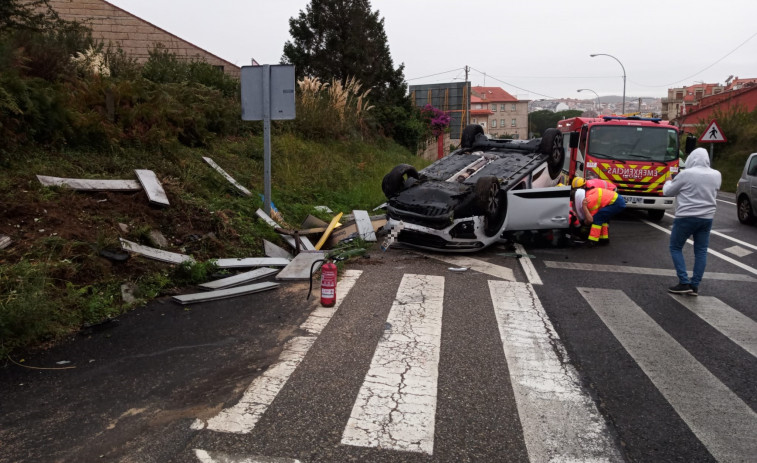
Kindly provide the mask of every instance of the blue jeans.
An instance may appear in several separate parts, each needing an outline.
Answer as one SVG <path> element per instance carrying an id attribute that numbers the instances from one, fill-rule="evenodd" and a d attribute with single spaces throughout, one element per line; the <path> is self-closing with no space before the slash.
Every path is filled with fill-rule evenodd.
<path id="1" fill-rule="evenodd" d="M 692 217 L 674 218 L 672 233 L 670 239 L 670 251 L 673 263 L 680 283 L 698 287 L 705 271 L 710 232 L 713 223 L 713 219 L 708 219 Z M 694 245 L 694 264 L 692 277 L 689 279 L 683 254 L 682 249 L 687 240 L 690 236 L 693 237 Z"/>

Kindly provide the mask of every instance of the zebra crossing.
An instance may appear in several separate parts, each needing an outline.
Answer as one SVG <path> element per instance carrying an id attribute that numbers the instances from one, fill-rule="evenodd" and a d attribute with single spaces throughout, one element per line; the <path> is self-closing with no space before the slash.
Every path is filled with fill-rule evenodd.
<path id="1" fill-rule="evenodd" d="M 488 280 L 489 293 L 509 374 L 529 461 L 624 461 L 611 428 L 584 387 L 532 284 L 519 282 L 505 272 L 496 273 L 506 279 Z M 340 445 L 435 455 L 437 396 L 445 285 L 444 275 L 403 274 L 366 374 L 341 434 Z M 703 366 L 621 290 L 582 287 L 576 289 L 713 457 L 719 461 L 749 461 L 757 452 L 757 413 Z M 207 420 L 196 419 L 191 429 L 238 434 L 251 433 L 360 278 L 363 272 L 347 269 L 337 288 L 337 306 L 316 309 L 301 327 L 308 335 L 292 338 L 275 364 L 253 381 L 237 403 Z M 670 296 L 751 355 L 757 353 L 757 323 L 716 298 Z M 214 460 L 206 450 L 194 449 L 203 463 L 242 461 L 225 456 L 223 460 Z"/>

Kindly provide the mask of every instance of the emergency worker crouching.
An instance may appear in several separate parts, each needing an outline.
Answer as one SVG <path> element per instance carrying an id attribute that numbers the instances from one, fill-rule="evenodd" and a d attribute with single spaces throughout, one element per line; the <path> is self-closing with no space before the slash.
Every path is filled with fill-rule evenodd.
<path id="1" fill-rule="evenodd" d="M 622 196 L 615 191 L 616 187 L 613 183 L 598 179 L 592 179 L 587 181 L 577 176 L 571 184 L 574 191 L 574 211 L 581 223 L 591 226 L 588 238 L 590 246 L 597 243 L 609 244 L 609 219 L 626 207 L 625 202 Z"/>

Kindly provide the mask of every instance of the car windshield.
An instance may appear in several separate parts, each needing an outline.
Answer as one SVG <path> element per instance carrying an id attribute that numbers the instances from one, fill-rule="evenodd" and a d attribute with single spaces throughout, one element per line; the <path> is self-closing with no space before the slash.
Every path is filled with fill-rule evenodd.
<path id="1" fill-rule="evenodd" d="M 590 129 L 588 148 L 588 154 L 600 158 L 619 160 L 643 160 L 663 162 L 671 161 L 677 158 L 679 154 L 677 130 L 664 127 L 619 126 L 595 126 Z"/>

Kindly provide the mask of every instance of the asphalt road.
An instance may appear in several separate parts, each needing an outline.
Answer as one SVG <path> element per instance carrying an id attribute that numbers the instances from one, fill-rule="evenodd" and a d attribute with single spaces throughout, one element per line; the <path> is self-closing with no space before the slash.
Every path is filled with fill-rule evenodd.
<path id="1" fill-rule="evenodd" d="M 611 224 L 611 245 L 594 248 L 556 248 L 537 243 L 522 247 L 495 246 L 480 254 L 453 256 L 395 248 L 351 261 L 339 284 L 339 306 L 335 309 L 319 308 L 316 296 L 306 301 L 307 283 L 287 283 L 273 291 L 186 307 L 162 298 L 109 324 L 85 332 L 51 349 L 24 357 L 23 367 L 7 362 L 0 372 L 0 462 L 316 462 L 372 461 L 381 462 L 584 461 L 750 461 L 757 452 L 757 305 L 753 296 L 757 274 L 757 228 L 738 224 L 732 195 L 722 194 L 710 244 L 707 271 L 698 297 L 669 295 L 665 290 L 676 282 L 667 248 L 672 217 L 652 225 L 643 214 L 625 213 Z M 685 253 L 691 266 L 691 246 Z"/>

